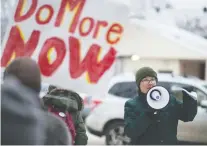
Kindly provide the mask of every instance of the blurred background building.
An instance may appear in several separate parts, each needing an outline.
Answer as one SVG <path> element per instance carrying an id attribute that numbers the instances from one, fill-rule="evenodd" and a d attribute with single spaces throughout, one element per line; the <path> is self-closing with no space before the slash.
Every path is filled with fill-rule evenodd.
<path id="1" fill-rule="evenodd" d="M 207 42 L 206 38 L 207 34 L 207 14 L 206 10 L 207 4 L 207 0 L 143 0 L 131 0 L 131 13 L 130 18 L 133 25 L 129 26 L 130 32 L 126 43 L 120 46 L 120 55 L 117 60 L 118 68 L 120 72 L 129 72 L 137 70 L 137 68 L 144 66 L 150 66 L 159 72 L 171 73 L 194 78 L 207 79 Z"/>
<path id="2" fill-rule="evenodd" d="M 207 26 L 207 16 L 206 18 L 207 12 L 207 1 L 205 0 L 144 0 L 146 1 L 138 0 L 131 0 L 132 5 L 132 9 L 133 15 L 135 15 L 143 19 L 151 19 L 156 20 L 162 23 L 173 25 L 183 28 L 189 31 L 191 31 L 206 38 L 207 34 L 206 28 Z"/>

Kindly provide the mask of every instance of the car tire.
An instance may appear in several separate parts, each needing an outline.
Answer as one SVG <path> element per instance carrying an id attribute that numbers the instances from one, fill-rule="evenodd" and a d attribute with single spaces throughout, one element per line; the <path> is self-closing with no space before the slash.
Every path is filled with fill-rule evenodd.
<path id="1" fill-rule="evenodd" d="M 124 121 L 116 121 L 112 123 L 106 127 L 105 134 L 106 138 L 105 141 L 107 145 L 129 145 L 130 141 L 128 137 L 124 134 Z"/>

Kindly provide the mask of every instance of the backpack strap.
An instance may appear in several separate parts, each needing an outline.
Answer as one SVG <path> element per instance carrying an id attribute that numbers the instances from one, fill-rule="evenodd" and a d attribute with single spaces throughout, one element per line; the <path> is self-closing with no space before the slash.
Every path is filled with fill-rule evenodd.
<path id="1" fill-rule="evenodd" d="M 67 124 L 71 133 L 73 141 L 73 144 L 75 142 L 76 132 L 75 126 L 74 123 L 72 116 L 69 112 L 64 113 L 66 114 L 66 118 L 65 121 Z"/>
<path id="2" fill-rule="evenodd" d="M 48 106 L 48 111 L 54 114 L 63 119 L 67 126 L 71 134 L 73 140 L 73 144 L 75 143 L 76 131 L 73 118 L 72 116 L 68 111 L 64 112 L 58 111 L 58 109 L 56 109 L 52 106 Z"/>

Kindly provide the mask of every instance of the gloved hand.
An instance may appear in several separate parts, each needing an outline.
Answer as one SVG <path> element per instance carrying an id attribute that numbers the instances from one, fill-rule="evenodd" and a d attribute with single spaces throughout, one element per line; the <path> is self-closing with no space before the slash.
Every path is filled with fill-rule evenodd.
<path id="1" fill-rule="evenodd" d="M 188 92 L 193 90 L 194 89 L 189 89 L 189 91 L 188 91 L 185 89 L 178 87 L 176 89 L 176 86 L 173 90 L 172 88 L 172 92 L 175 97 L 181 101 L 185 100 L 183 99 L 185 98 L 197 100 L 197 96 L 196 92 Z"/>
<path id="2" fill-rule="evenodd" d="M 184 89 L 182 89 L 183 97 L 183 98 L 187 98 L 186 97 L 190 100 L 191 99 L 197 100 L 197 93 L 195 92 L 191 92 L 191 93 Z"/>

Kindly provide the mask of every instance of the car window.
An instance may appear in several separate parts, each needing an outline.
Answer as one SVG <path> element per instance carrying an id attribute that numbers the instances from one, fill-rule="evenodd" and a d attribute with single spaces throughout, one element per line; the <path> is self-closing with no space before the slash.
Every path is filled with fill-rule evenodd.
<path id="1" fill-rule="evenodd" d="M 174 89 L 183 88 L 190 92 L 194 90 L 194 88 L 195 87 L 184 84 L 169 82 L 158 82 L 158 85 L 165 87 L 169 92 L 170 94 L 174 95 L 174 96 L 177 100 L 182 102 L 183 101 L 182 94 L 178 93 L 180 92 L 175 92 L 173 91 Z"/>
<path id="2" fill-rule="evenodd" d="M 202 100 L 207 100 L 207 94 L 204 93 L 204 92 L 197 88 L 194 89 L 194 90 L 197 94 L 198 98 L 198 102 L 200 102 Z"/>
<path id="3" fill-rule="evenodd" d="M 177 83 L 172 83 L 171 88 L 171 92 L 174 86 L 176 89 L 176 87 L 185 89 L 186 90 L 189 92 L 190 92 L 194 91 L 194 87 L 189 85 Z"/>
<path id="4" fill-rule="evenodd" d="M 182 94 L 181 94 L 174 92 L 173 93 L 173 89 L 178 88 L 183 88 L 187 90 L 189 92 L 196 92 L 197 94 L 198 102 L 199 104 L 201 100 L 207 99 L 207 94 L 204 93 L 204 92 L 197 88 L 193 86 L 179 83 L 167 82 L 161 82 L 160 85 L 164 87 L 172 94 L 176 97 L 176 99 L 182 102 L 183 101 Z"/>
<path id="5" fill-rule="evenodd" d="M 203 87 L 207 89 L 207 85 L 203 85 Z"/>
<path id="6" fill-rule="evenodd" d="M 173 92 L 173 89 L 180 88 L 182 88 L 188 91 L 189 92 L 190 92 L 194 91 L 194 87 L 189 85 L 177 83 L 171 83 L 171 90 L 170 90 L 172 94 L 176 97 L 176 99 L 182 102 L 183 100 L 183 96 L 181 92 L 181 94 L 178 92 Z"/>
<path id="7" fill-rule="evenodd" d="M 127 98 L 131 98 L 137 96 L 137 86 L 135 82 L 120 82 L 122 83 L 117 83 L 111 87 L 108 93 L 113 95 Z"/>
<path id="8" fill-rule="evenodd" d="M 175 84 L 175 85 L 185 89 L 190 92 L 196 92 L 197 94 L 197 98 L 199 104 L 201 100 L 207 99 L 207 95 L 202 91 L 196 87 L 183 84 Z"/>
<path id="9" fill-rule="evenodd" d="M 160 86 L 164 87 L 165 88 L 170 92 L 171 90 L 170 91 L 171 87 L 171 83 L 167 82 L 158 82 L 157 85 Z"/>

